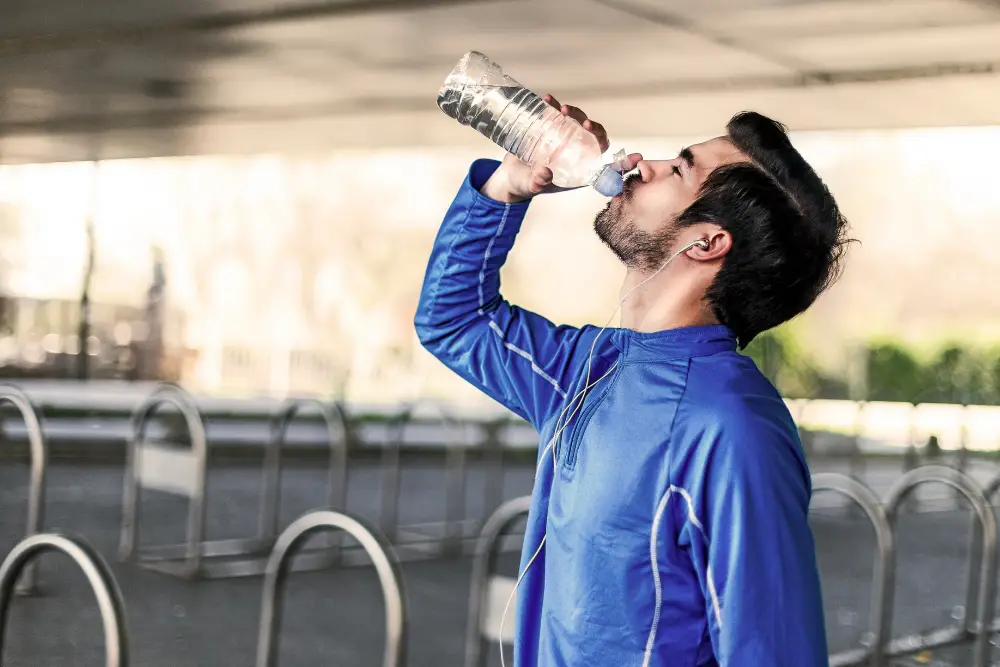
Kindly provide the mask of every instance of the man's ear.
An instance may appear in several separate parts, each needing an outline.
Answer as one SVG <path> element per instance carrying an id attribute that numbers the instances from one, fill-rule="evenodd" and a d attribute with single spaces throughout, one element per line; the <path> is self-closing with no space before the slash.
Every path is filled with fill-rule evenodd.
<path id="1" fill-rule="evenodd" d="M 704 229 L 699 239 L 704 242 L 693 246 L 686 253 L 690 258 L 699 261 L 713 261 L 722 259 L 731 251 L 733 241 L 729 232 L 719 227 L 711 226 Z"/>

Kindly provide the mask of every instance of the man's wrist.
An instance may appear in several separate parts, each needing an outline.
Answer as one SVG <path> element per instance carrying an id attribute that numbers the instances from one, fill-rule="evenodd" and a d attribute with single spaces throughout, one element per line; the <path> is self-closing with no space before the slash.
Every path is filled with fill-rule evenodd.
<path id="1" fill-rule="evenodd" d="M 489 178 L 480 190 L 481 194 L 488 198 L 503 204 L 512 204 L 521 203 L 527 201 L 530 197 L 519 194 L 511 188 L 507 173 L 501 165 Z"/>
<path id="2" fill-rule="evenodd" d="M 526 206 L 532 197 L 531 193 L 525 194 L 519 193 L 516 188 L 511 187 L 510 174 L 499 161 L 491 159 L 479 159 L 472 163 L 467 181 L 471 187 L 481 198 L 498 206 Z"/>

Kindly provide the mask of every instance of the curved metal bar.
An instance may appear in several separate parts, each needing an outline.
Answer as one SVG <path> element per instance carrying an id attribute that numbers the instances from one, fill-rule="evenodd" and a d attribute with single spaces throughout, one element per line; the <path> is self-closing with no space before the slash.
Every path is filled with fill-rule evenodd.
<path id="1" fill-rule="evenodd" d="M 385 608 L 386 640 L 382 667 L 402 667 L 405 663 L 408 619 L 406 615 L 402 571 L 394 552 L 387 539 L 359 518 L 340 512 L 322 510 L 309 513 L 294 521 L 279 537 L 268 561 L 264 582 L 256 667 L 277 667 L 277 637 L 280 631 L 282 611 L 281 593 L 288 575 L 291 562 L 290 558 L 314 532 L 332 529 L 345 531 L 357 540 L 369 555 L 377 572 L 383 592 Z"/>
<path id="2" fill-rule="evenodd" d="M 26 426 L 30 453 L 30 475 L 26 532 L 26 537 L 41 533 L 44 520 L 48 450 L 41 422 L 40 412 L 25 392 L 16 386 L 4 384 L 0 386 L 0 405 L 7 402 L 17 409 Z M 37 590 L 38 563 L 32 561 L 25 569 L 17 590 L 18 595 L 33 595 Z"/>
<path id="3" fill-rule="evenodd" d="M 462 553 L 463 525 L 466 515 L 467 444 L 463 426 L 442 408 L 441 413 L 441 424 L 452 434 L 446 445 L 446 476 L 445 521 L 442 548 L 446 554 L 456 555 Z"/>
<path id="4" fill-rule="evenodd" d="M 455 434 L 446 445 L 446 467 L 447 473 L 446 496 L 446 517 L 444 531 L 444 544 L 446 550 L 454 548 L 461 538 L 461 521 L 465 506 L 465 488 L 466 448 L 459 445 L 459 426 L 446 409 L 438 403 L 424 399 L 419 399 L 408 404 L 390 421 L 390 434 L 383 453 L 382 466 L 382 492 L 380 525 L 383 532 L 394 542 L 399 538 L 400 458 L 406 428 L 419 408 L 428 406 L 438 413 L 440 425 Z"/>
<path id="5" fill-rule="evenodd" d="M 207 436 L 204 422 L 193 397 L 178 385 L 162 384 L 147 397 L 133 413 L 130 437 L 127 443 L 127 455 L 123 487 L 122 522 L 120 541 L 120 559 L 127 560 L 134 558 L 138 536 L 138 509 L 140 490 L 136 473 L 139 462 L 138 445 L 143 442 L 148 424 L 159 408 L 165 405 L 172 405 L 183 415 L 190 437 L 192 450 L 197 462 L 197 478 L 195 485 L 200 492 L 190 499 L 188 517 L 186 559 L 188 563 L 188 575 L 193 576 L 200 570 L 202 551 L 201 545 L 204 537 L 207 453 Z"/>
<path id="6" fill-rule="evenodd" d="M 884 503 L 885 513 L 893 526 L 901 502 L 919 485 L 932 482 L 945 484 L 964 495 L 976 513 L 981 534 L 981 548 L 978 560 L 978 586 L 974 584 L 976 556 L 970 554 L 969 589 L 978 589 L 976 619 L 972 627 L 966 629 L 974 634 L 974 667 L 987 667 L 990 655 L 990 636 L 988 629 L 992 619 L 995 604 L 997 561 L 997 527 L 995 514 L 985 495 L 970 477 L 947 466 L 933 465 L 914 469 L 899 479 L 887 493 Z"/>
<path id="7" fill-rule="evenodd" d="M 480 530 L 485 527 L 490 515 L 502 506 L 505 477 L 506 454 L 505 437 L 515 423 L 512 413 L 507 413 L 486 424 L 486 446 L 483 453 L 484 481 L 483 491 L 484 495 L 484 511 L 479 525 Z"/>
<path id="8" fill-rule="evenodd" d="M 30 562 L 45 552 L 60 551 L 68 555 L 85 574 L 96 597 L 103 624 L 106 656 L 105 667 L 127 667 L 129 662 L 129 644 L 124 602 L 119 588 L 106 562 L 94 548 L 82 538 L 56 534 L 38 534 L 27 538 L 15 546 L 0 566 L 0 658 L 2 658 L 4 639 L 14 584 L 21 573 Z"/>
<path id="9" fill-rule="evenodd" d="M 969 551 L 970 559 L 970 572 L 979 570 L 981 566 L 981 558 L 983 534 L 979 523 L 975 521 L 970 541 Z M 976 608 L 978 595 L 978 588 L 977 583 L 971 575 L 967 581 L 966 615 L 971 610 Z M 994 499 L 1000 489 L 1000 474 L 987 484 L 983 491 L 987 501 L 992 507 Z"/>
<path id="10" fill-rule="evenodd" d="M 400 460 L 402 441 L 404 436 L 406 423 L 410 417 L 411 409 L 407 405 L 390 419 L 383 444 L 381 461 L 380 504 L 379 524 L 382 532 L 392 541 L 396 541 L 398 529 L 398 510 L 400 490 Z"/>
<path id="11" fill-rule="evenodd" d="M 330 452 L 327 493 L 327 506 L 346 510 L 347 494 L 347 423 L 343 409 L 335 403 L 325 403 L 316 399 L 287 399 L 271 422 L 271 438 L 266 449 L 262 477 L 261 500 L 259 515 L 259 537 L 263 539 L 274 539 L 278 534 L 280 502 L 280 484 L 282 465 L 282 453 L 288 429 L 294 418 L 306 407 L 315 408 L 323 421 L 327 430 Z"/>
<path id="12" fill-rule="evenodd" d="M 181 385 L 173 382 L 165 382 L 159 382 L 146 398 L 146 402 L 152 401 L 152 399 L 165 395 L 172 396 L 185 403 L 191 409 L 200 413 L 197 406 L 197 402 L 194 396 Z"/>
<path id="13" fill-rule="evenodd" d="M 818 473 L 812 476 L 813 493 L 825 491 L 840 494 L 847 497 L 860 507 L 874 528 L 877 550 L 874 563 L 872 593 L 869 627 L 870 651 L 870 663 L 872 667 L 880 667 L 884 664 L 886 647 L 889 637 L 893 607 L 895 568 L 895 548 L 893 531 L 879 497 L 865 484 L 849 476 L 833 473 Z"/>
<path id="14" fill-rule="evenodd" d="M 509 501 L 500 506 L 489 518 L 484 525 L 476 546 L 471 581 L 471 589 L 466 638 L 465 667 L 483 667 L 487 664 L 484 648 L 484 640 L 481 629 L 483 625 L 490 579 L 496 564 L 497 556 L 497 547 L 502 537 L 512 524 L 528 514 L 531 503 L 531 496 L 524 496 Z"/>
<path id="15" fill-rule="evenodd" d="M 988 501 L 992 499 L 997 493 L 1000 488 L 1000 475 L 996 475 L 987 485 L 984 490 L 984 494 Z"/>
<path id="16" fill-rule="evenodd" d="M 867 469 L 866 461 L 863 452 L 861 443 L 865 432 L 865 410 L 867 405 L 867 401 L 859 401 L 856 406 L 857 410 L 855 415 L 854 424 L 854 446 L 849 456 L 848 463 L 850 474 L 859 480 L 863 479 Z"/>

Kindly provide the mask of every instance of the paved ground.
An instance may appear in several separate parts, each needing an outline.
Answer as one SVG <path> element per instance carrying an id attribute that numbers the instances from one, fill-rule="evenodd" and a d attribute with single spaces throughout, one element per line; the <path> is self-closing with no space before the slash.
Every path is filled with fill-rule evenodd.
<path id="1" fill-rule="evenodd" d="M 132 639 L 132 665 L 140 667 L 242 667 L 254 664 L 261 589 L 259 577 L 189 583 L 116 563 L 122 476 L 118 467 L 53 467 L 50 473 L 47 527 L 69 529 L 86 537 L 109 559 L 126 599 Z M 282 667 L 380 665 L 383 610 L 374 573 L 365 569 L 293 574 L 286 593 L 286 619 L 279 660 Z M 963 603 L 969 514 L 954 510 L 950 496 L 937 494 L 944 511 L 903 516 L 899 538 L 901 554 L 894 635 L 953 624 L 953 609 Z M 103 664 L 100 623 L 83 578 L 60 557 L 51 556 L 42 561 L 45 597 L 15 601 L 2 664 L 6 667 L 67 667 Z M 874 541 L 871 530 L 859 519 L 817 497 L 813 523 L 819 547 L 831 650 L 854 647 L 867 626 Z M 462 659 L 470 569 L 468 560 L 405 563 L 404 570 L 410 620 L 410 667 L 460 666 Z M 246 536 L 255 531 L 257 473 L 251 468 L 231 468 L 210 474 L 209 538 Z M 443 503 L 443 471 L 426 468 L 405 468 L 401 509 L 404 522 L 432 521 L 441 516 Z M 27 470 L 14 466 L 0 467 L 0 551 L 9 548 L 22 532 Z M 143 507 L 143 540 L 176 540 L 182 537 L 184 502 L 165 496 L 149 493 Z M 282 525 L 308 509 L 323 505 L 323 473 L 299 469 L 286 470 Z M 376 518 L 378 478 L 375 468 L 353 470 L 349 508 L 369 517 Z M 532 470 L 525 467 L 507 472 L 505 497 L 514 497 L 529 491 Z M 898 466 L 882 465 L 868 471 L 870 483 L 881 494 L 899 474 Z M 482 499 L 476 497 L 482 475 L 473 470 L 468 486 L 470 516 L 482 513 Z M 967 652 L 935 655 L 960 665 L 967 660 Z M 985 481 L 994 471 L 983 466 L 975 475 Z M 512 556 L 502 565 L 512 572 L 516 566 Z"/>

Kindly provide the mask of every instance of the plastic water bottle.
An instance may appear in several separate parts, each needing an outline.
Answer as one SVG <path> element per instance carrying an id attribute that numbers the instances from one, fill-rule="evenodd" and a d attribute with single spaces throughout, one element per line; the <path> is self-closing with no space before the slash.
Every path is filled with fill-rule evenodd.
<path id="1" fill-rule="evenodd" d="M 437 104 L 444 113 L 464 125 L 469 125 L 501 147 L 533 166 L 544 165 L 553 171 L 553 185 L 569 188 L 590 185 L 603 195 L 610 197 L 621 193 L 623 184 L 621 173 L 626 154 L 624 150 L 617 153 L 610 164 L 604 161 L 598 139 L 578 122 L 562 113 L 503 72 L 501 68 L 481 53 L 473 51 L 464 55 L 444 83 L 438 94 Z"/>

